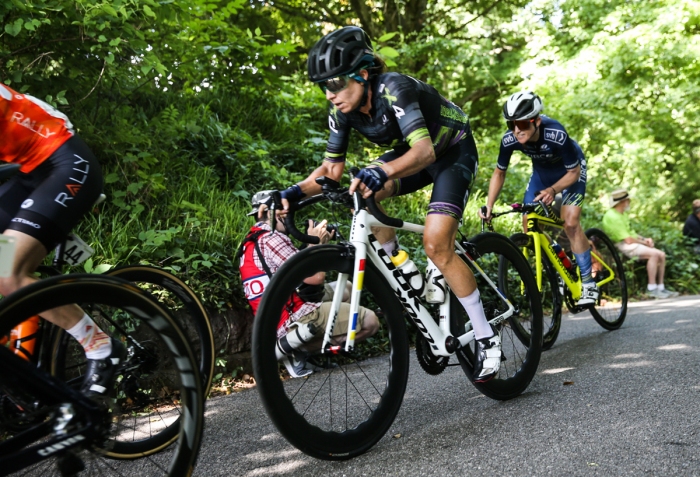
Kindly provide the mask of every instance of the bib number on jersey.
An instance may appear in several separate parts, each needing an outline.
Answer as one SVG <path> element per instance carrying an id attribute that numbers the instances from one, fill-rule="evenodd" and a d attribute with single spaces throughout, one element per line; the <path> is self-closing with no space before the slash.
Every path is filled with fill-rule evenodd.
<path id="1" fill-rule="evenodd" d="M 0 277 L 9 277 L 12 272 L 12 267 L 14 262 L 15 248 L 15 237 L 4 235 L 0 235 Z"/>

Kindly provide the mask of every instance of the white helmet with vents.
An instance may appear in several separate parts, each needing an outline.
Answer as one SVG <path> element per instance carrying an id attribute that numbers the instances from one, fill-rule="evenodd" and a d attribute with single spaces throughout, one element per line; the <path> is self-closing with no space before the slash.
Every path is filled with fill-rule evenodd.
<path id="1" fill-rule="evenodd" d="M 540 114 L 543 109 L 543 103 L 539 96 L 530 91 L 520 91 L 510 96 L 503 107 L 503 112 L 504 118 L 508 121 L 515 121 L 536 118 Z"/>

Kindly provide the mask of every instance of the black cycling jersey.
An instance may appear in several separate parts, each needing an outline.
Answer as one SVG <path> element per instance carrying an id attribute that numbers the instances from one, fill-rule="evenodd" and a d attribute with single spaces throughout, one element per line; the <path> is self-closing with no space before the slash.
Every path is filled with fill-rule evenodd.
<path id="1" fill-rule="evenodd" d="M 370 115 L 355 111 L 344 114 L 332 105 L 328 119 L 331 132 L 326 151 L 326 160 L 332 162 L 344 162 L 347 150 L 350 130 L 355 129 L 373 143 L 381 146 L 392 147 L 397 153 L 404 154 L 418 141 L 427 137 L 431 138 L 436 155 L 439 159 L 449 148 L 471 133 L 468 117 L 460 108 L 440 95 L 435 88 L 409 76 L 397 73 L 386 73 L 370 79 L 369 83 L 372 93 Z"/>

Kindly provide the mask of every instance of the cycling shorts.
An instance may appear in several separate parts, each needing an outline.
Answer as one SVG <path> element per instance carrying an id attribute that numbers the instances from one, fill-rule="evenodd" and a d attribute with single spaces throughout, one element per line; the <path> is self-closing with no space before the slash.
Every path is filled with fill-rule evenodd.
<path id="1" fill-rule="evenodd" d="M 42 243 L 48 252 L 67 237 L 70 232 L 94 205 L 102 191 L 103 182 L 101 168 L 97 160 L 84 142 L 78 136 L 72 136 L 45 161 L 29 173 L 19 173 L 0 186 L 0 230 L 15 230 L 34 237 Z"/>
<path id="2" fill-rule="evenodd" d="M 427 215 L 434 214 L 449 215 L 460 222 L 478 169 L 478 153 L 473 136 L 469 134 L 442 154 L 435 162 L 424 169 L 412 175 L 394 180 L 394 196 L 406 195 L 433 184 L 433 189 L 428 209 Z M 390 162 L 404 155 L 394 151 L 389 151 L 371 163 L 378 165 Z"/>
<path id="3" fill-rule="evenodd" d="M 553 185 L 562 178 L 566 173 L 566 169 L 562 168 L 534 168 L 524 196 L 523 203 L 532 203 L 539 192 Z M 579 179 L 575 183 L 565 190 L 561 191 L 563 199 L 562 205 L 582 207 L 585 197 L 587 173 L 585 161 L 581 161 L 581 170 Z"/>

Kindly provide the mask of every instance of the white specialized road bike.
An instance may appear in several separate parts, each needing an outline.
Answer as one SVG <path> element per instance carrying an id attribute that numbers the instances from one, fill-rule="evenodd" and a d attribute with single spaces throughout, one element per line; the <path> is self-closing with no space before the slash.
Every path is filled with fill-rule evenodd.
<path id="1" fill-rule="evenodd" d="M 401 405 L 407 382 L 410 344 L 407 323 L 414 325 L 416 354 L 421 367 L 431 375 L 441 374 L 454 354 L 470 382 L 473 375 L 475 342 L 469 317 L 448 288 L 443 304 L 426 304 L 422 298 L 422 290 L 415 290 L 399 268 L 395 266 L 371 232 L 371 227 L 389 227 L 421 235 L 425 227 L 389 217 L 379 210 L 372 198 L 365 201 L 358 192 L 351 195 L 335 181 L 323 177 L 317 179 L 324 192 L 293 205 L 286 219 L 287 228 L 295 238 L 312 243 L 319 239 L 301 233 L 294 225 L 295 211 L 326 200 L 352 212 L 349 240 L 339 237 L 339 243 L 309 247 L 288 259 L 272 278 L 264 293 L 254 324 L 252 349 L 255 374 L 265 409 L 279 430 L 295 446 L 313 457 L 331 460 L 347 459 L 366 452 L 387 432 Z M 539 293 L 530 267 L 517 247 L 505 236 L 494 233 L 481 233 L 467 241 L 461 234 L 454 246 L 458 254 L 474 272 L 487 318 L 501 335 L 503 356 L 499 374 L 489 382 L 475 384 L 478 390 L 493 399 L 504 400 L 518 396 L 528 387 L 538 367 L 542 337 L 542 314 Z M 282 312 L 302 281 L 319 272 L 325 272 L 326 282 L 338 281 L 331 304 L 331 313 L 322 339 L 314 339 L 318 344 L 305 352 L 321 369 L 301 379 L 287 379 L 275 356 L 278 326 Z M 355 342 L 360 306 L 373 310 L 379 318 L 380 328 L 376 334 L 362 342 Z M 332 340 L 345 285 L 349 280 L 352 284 L 348 333 L 340 340 Z"/>

